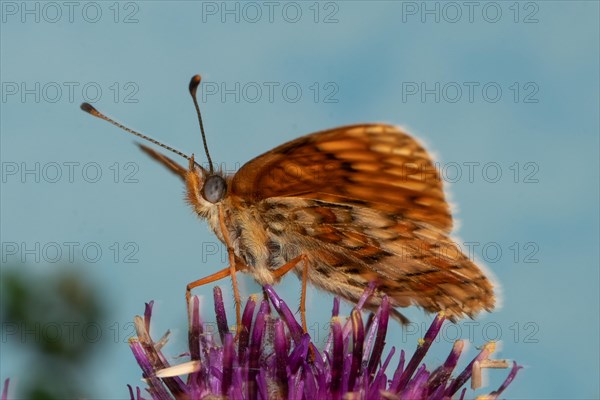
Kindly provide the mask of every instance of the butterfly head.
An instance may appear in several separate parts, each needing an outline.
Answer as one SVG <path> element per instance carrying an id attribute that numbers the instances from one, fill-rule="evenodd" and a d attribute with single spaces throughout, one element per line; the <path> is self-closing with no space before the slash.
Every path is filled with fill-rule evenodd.
<path id="1" fill-rule="evenodd" d="M 199 215 L 205 216 L 219 203 L 224 199 L 227 193 L 227 181 L 220 171 L 209 171 L 199 166 L 194 162 L 194 154 L 189 158 L 189 167 L 184 177 L 186 185 L 188 201 Z"/>

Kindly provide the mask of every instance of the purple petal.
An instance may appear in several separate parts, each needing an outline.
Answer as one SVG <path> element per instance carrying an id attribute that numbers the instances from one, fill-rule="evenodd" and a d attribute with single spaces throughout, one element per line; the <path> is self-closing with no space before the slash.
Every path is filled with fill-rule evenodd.
<path id="1" fill-rule="evenodd" d="M 153 300 L 148 303 L 145 303 L 144 321 L 146 330 L 146 332 L 150 333 L 150 324 L 153 306 L 154 305 L 154 301 Z"/>
<path id="2" fill-rule="evenodd" d="M 241 368 L 235 368 L 234 370 L 232 386 L 230 390 L 231 399 L 242 399 L 244 398 L 243 394 L 242 389 L 245 384 L 243 377 Z"/>
<path id="3" fill-rule="evenodd" d="M 222 369 L 223 363 L 222 352 L 222 348 L 216 347 L 212 347 L 209 352 L 209 365 L 210 373 L 208 381 L 211 394 L 212 393 L 220 393 L 221 384 L 223 377 L 223 373 Z"/>
<path id="4" fill-rule="evenodd" d="M 223 344 L 225 335 L 229 330 L 224 303 L 223 301 L 222 292 L 219 286 L 215 286 L 213 290 L 215 312 L 217 324 L 218 329 L 221 341 Z"/>
<path id="5" fill-rule="evenodd" d="M 517 365 L 517 363 L 513 361 L 513 366 L 509 374 L 498 390 L 495 391 L 490 394 L 490 398 L 493 399 L 497 399 L 513 380 L 516 377 L 518 370 L 522 368 L 522 367 Z"/>
<path id="6" fill-rule="evenodd" d="M 191 300 L 192 305 L 191 318 L 191 323 L 188 330 L 188 339 L 190 352 L 190 356 L 192 360 L 200 360 L 200 353 L 201 349 L 200 340 L 203 334 L 203 329 L 200 321 L 199 304 L 199 300 L 197 296 L 194 296 Z"/>
<path id="7" fill-rule="evenodd" d="M 289 356 L 288 360 L 288 365 L 292 374 L 295 374 L 302 365 L 307 356 L 310 339 L 310 335 L 306 334 L 302 336 L 300 343 L 295 346 Z"/>
<path id="8" fill-rule="evenodd" d="M 141 336 L 138 341 L 134 340 L 130 341 L 130 345 L 137 343 L 136 349 L 138 347 L 144 350 L 145 359 L 151 366 L 150 370 L 143 371 L 148 374 L 145 378 L 159 379 L 154 376 L 154 372 L 164 368 L 169 367 L 169 363 L 166 361 L 166 357 L 157 349 L 156 345 L 146 331 L 145 335 Z M 180 377 L 169 377 L 161 379 L 175 397 L 185 396 L 187 391 L 186 386 Z M 140 360 L 139 355 L 135 357 Z"/>
<path id="9" fill-rule="evenodd" d="M 331 326 L 333 341 L 333 345 L 332 362 L 330 366 L 331 371 L 330 394 L 331 398 L 336 399 L 341 398 L 341 392 L 340 394 L 343 362 L 343 344 L 342 329 L 339 318 L 332 318 Z"/>
<path id="10" fill-rule="evenodd" d="M 453 348 L 443 365 L 437 368 L 431 375 L 429 380 L 428 385 L 431 389 L 435 389 L 439 387 L 445 387 L 451 377 L 453 371 L 457 364 L 459 358 L 461 354 L 464 347 L 464 342 L 461 340 L 459 340 L 454 343 Z"/>
<path id="11" fill-rule="evenodd" d="M 423 398 L 426 393 L 427 388 L 425 384 L 429 377 L 429 372 L 427 372 L 425 364 L 423 364 L 418 370 L 414 377 L 408 384 L 405 389 L 400 396 L 403 399 L 419 399 Z"/>
<path id="12" fill-rule="evenodd" d="M 417 367 L 421 362 L 440 330 L 445 318 L 440 312 L 434 320 L 427 331 L 422 343 L 417 348 L 401 377 L 398 385 L 397 390 L 403 390 L 413 374 Z"/>
<path id="13" fill-rule="evenodd" d="M 148 384 L 150 392 L 153 398 L 161 400 L 170 400 L 171 397 L 163 385 L 161 380 L 154 375 L 155 368 L 148 358 L 143 346 L 138 340 L 133 339 L 128 342 L 138 364 L 142 370 L 143 376 Z"/>
<path id="14" fill-rule="evenodd" d="M 332 310 L 332 317 L 336 317 L 339 316 L 340 306 L 340 300 L 338 297 L 334 297 L 334 302 Z"/>
<path id="15" fill-rule="evenodd" d="M 233 337 L 231 333 L 228 332 L 224 334 L 223 347 L 223 376 L 221 384 L 221 392 L 223 396 L 227 397 L 231 386 L 233 375 L 233 370 L 235 354 Z"/>
<path id="16" fill-rule="evenodd" d="M 262 301 L 255 321 L 250 347 L 249 359 L 248 380 L 248 397 L 252 399 L 257 397 L 257 392 L 256 379 L 259 369 L 259 363 L 261 355 L 261 347 L 264 334 L 264 330 L 266 323 L 267 314 L 269 310 L 269 306 L 267 301 Z"/>
<path id="17" fill-rule="evenodd" d="M 445 369 L 449 369 L 451 371 L 454 369 L 457 364 L 458 360 L 459 359 L 464 347 L 464 341 L 462 340 L 457 340 L 454 344 L 451 352 L 445 362 L 443 366 Z"/>
<path id="18" fill-rule="evenodd" d="M 287 325 L 291 335 L 297 346 L 300 342 L 304 333 L 302 328 L 295 318 L 293 313 L 285 303 L 276 293 L 270 285 L 265 285 L 264 288 L 271 302 L 279 315 L 283 318 Z"/>
<path id="19" fill-rule="evenodd" d="M 284 323 L 280 320 L 276 320 L 275 323 L 274 344 L 275 360 L 275 375 L 276 381 L 283 398 L 288 398 L 288 375 L 287 371 L 288 351 L 288 341 L 285 334 Z"/>
<path id="20" fill-rule="evenodd" d="M 259 394 L 261 399 L 267 400 L 269 399 L 268 394 L 268 387 L 266 373 L 265 369 L 260 369 L 259 373 L 257 377 L 257 385 Z"/>
<path id="21" fill-rule="evenodd" d="M 256 304 L 255 296 L 251 296 L 246 303 L 242 317 L 241 325 L 241 329 L 239 333 L 238 340 L 238 356 L 240 361 L 240 365 L 245 365 L 246 357 L 246 353 L 249 342 L 252 321 Z"/>
<path id="22" fill-rule="evenodd" d="M 350 376 L 350 372 L 352 365 L 352 351 L 345 350 L 344 355 L 343 366 L 340 368 L 343 368 L 342 385 L 341 389 L 343 394 L 349 392 L 348 385 Z"/>
<path id="23" fill-rule="evenodd" d="M 426 385 L 428 386 L 429 390 L 429 391 L 433 390 L 433 393 L 429 395 L 428 400 L 444 400 L 445 385 L 440 385 L 436 388 L 428 383 Z M 431 382 L 433 373 L 429 378 L 429 382 Z"/>
<path id="24" fill-rule="evenodd" d="M 304 381 L 304 395 L 306 399 L 319 398 L 318 394 L 318 390 L 315 378 L 311 368 L 309 364 L 304 360 L 302 370 Z"/>
<path id="25" fill-rule="evenodd" d="M 130 396 L 130 400 L 135 400 L 135 398 L 132 386 L 128 384 L 127 385 Z M 6 400 L 3 395 L 2 400 Z"/>
<path id="26" fill-rule="evenodd" d="M 294 394 L 295 394 L 294 398 L 299 400 L 303 399 L 304 389 L 304 382 L 303 380 L 299 380 Z"/>
<path id="27" fill-rule="evenodd" d="M 323 356 L 312 342 L 309 343 L 309 348 L 311 352 L 314 356 L 314 358 L 312 361 L 313 367 L 318 371 L 324 371 L 325 367 L 324 361 L 323 360 Z"/>
<path id="28" fill-rule="evenodd" d="M 353 343 L 352 362 L 348 382 L 348 391 L 354 391 L 356 379 L 359 375 L 363 353 L 364 335 L 364 328 L 362 318 L 359 311 L 353 308 L 351 316 L 353 332 Z"/>
<path id="29" fill-rule="evenodd" d="M 387 296 L 384 296 L 378 312 L 379 314 L 378 320 L 377 333 L 367 370 L 369 375 L 373 375 L 381 359 L 381 357 L 385 344 L 385 339 L 387 332 L 387 328 L 388 324 L 390 307 L 389 306 L 389 300 Z"/>
<path id="30" fill-rule="evenodd" d="M 377 330 L 377 323 L 378 315 L 371 314 L 367 322 L 366 336 L 363 355 L 362 363 L 366 365 L 368 363 L 373 345 L 375 341 Z"/>
<path id="31" fill-rule="evenodd" d="M 476 356 L 446 390 L 445 395 L 450 397 L 454 395 L 470 378 L 472 373 L 473 368 L 473 364 L 477 361 L 481 361 L 489 357 L 489 356 L 493 351 L 496 346 L 492 343 L 487 343 L 483 348 L 480 353 Z"/>
<path id="32" fill-rule="evenodd" d="M 400 384 L 400 379 L 403 373 L 404 366 L 405 360 L 405 354 L 404 350 L 401 350 L 398 365 L 395 372 L 390 385 L 389 391 L 393 393 L 396 393 Z"/>
<path id="33" fill-rule="evenodd" d="M 354 308 L 360 312 L 364 306 L 369 297 L 373 294 L 376 286 L 376 282 L 370 282 L 368 286 L 363 293 L 360 298 L 357 304 Z M 352 329 L 352 323 L 349 319 L 344 326 L 343 336 L 348 337 Z M 330 345 L 330 343 L 327 344 Z M 328 347 L 325 348 L 328 349 Z"/>
<path id="34" fill-rule="evenodd" d="M 191 300 L 191 317 L 190 315 L 191 322 L 188 331 L 188 342 L 190 353 L 190 359 L 196 361 L 200 361 L 204 353 L 208 348 L 200 317 L 199 306 L 199 299 L 197 296 L 193 296 Z M 206 363 L 202 363 L 202 369 L 195 373 L 189 375 L 187 381 L 188 385 L 194 383 L 194 385 L 204 381 L 208 375 L 208 369 Z"/>
<path id="35" fill-rule="evenodd" d="M 369 297 L 373 294 L 377 285 L 375 281 L 371 281 L 373 282 L 370 282 L 367 288 L 363 293 L 357 303 L 356 307 L 360 312 L 364 306 L 364 305 Z"/>
<path id="36" fill-rule="evenodd" d="M 376 375 L 371 386 L 370 392 L 370 396 L 375 397 L 379 394 L 380 390 L 384 390 L 387 378 L 385 373 L 390 362 L 395 352 L 395 348 L 392 347 L 383 364 L 378 370 Z"/>

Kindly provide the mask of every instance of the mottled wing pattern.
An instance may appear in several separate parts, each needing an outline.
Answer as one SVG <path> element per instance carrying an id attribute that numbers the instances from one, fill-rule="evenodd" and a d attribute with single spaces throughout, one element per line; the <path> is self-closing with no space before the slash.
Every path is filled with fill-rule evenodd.
<path id="1" fill-rule="evenodd" d="M 369 281 L 377 281 L 380 295 L 384 293 L 390 296 L 393 305 L 400 307 L 417 305 L 429 312 L 445 311 L 448 317 L 455 319 L 467 315 L 472 317 L 483 309 L 491 310 L 494 305 L 494 296 L 491 284 L 482 272 L 457 246 L 443 231 L 429 224 L 399 217 L 393 213 L 352 205 L 315 200 L 306 200 L 287 197 L 267 199 L 261 205 L 266 226 L 284 250 L 287 244 L 297 253 L 305 251 L 310 259 L 309 279 L 317 286 L 356 302 Z M 377 298 L 371 306 L 379 305 Z"/>
<path id="2" fill-rule="evenodd" d="M 395 306 L 403 307 L 414 304 L 432 312 L 444 310 L 450 317 L 472 316 L 482 309 L 493 309 L 494 297 L 491 284 L 478 267 L 465 256 L 449 237 L 452 221 L 448 204 L 445 200 L 441 181 L 426 150 L 409 136 L 393 126 L 376 124 L 350 126 L 316 133 L 294 140 L 250 161 L 231 180 L 231 194 L 257 207 L 277 248 L 288 255 L 285 259 L 304 252 L 309 258 L 309 280 L 317 286 L 356 302 L 368 281 L 379 281 L 379 295 L 388 294 Z"/>
<path id="3" fill-rule="evenodd" d="M 451 229 L 452 220 L 448 204 L 445 200 L 441 182 L 426 150 L 408 135 L 393 126 L 377 124 L 342 127 L 305 136 L 282 145 L 252 160 L 243 166 L 233 178 L 231 189 L 233 194 L 254 202 L 273 197 L 291 197 L 310 198 L 376 209 L 395 214 L 399 217 L 428 223 L 448 233 Z"/>

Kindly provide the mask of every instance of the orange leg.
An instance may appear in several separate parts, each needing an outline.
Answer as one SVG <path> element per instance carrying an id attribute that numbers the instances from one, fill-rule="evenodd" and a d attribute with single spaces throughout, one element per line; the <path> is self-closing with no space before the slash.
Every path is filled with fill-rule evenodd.
<path id="1" fill-rule="evenodd" d="M 296 257 L 277 269 L 272 271 L 273 276 L 277 279 L 281 278 L 281 277 L 287 273 L 296 266 L 299 262 L 303 261 L 306 263 L 307 258 L 306 256 L 302 254 L 302 255 Z"/>
<path id="2" fill-rule="evenodd" d="M 232 249 L 228 249 L 229 257 L 229 266 L 232 283 L 234 297 L 236 312 L 236 324 L 237 328 L 238 328 L 236 332 L 240 332 L 241 324 L 241 300 L 238 285 L 237 283 L 235 257 L 234 253 Z"/>
<path id="3" fill-rule="evenodd" d="M 301 301 L 300 308 L 301 317 L 302 325 L 304 332 L 307 332 L 306 313 L 306 294 L 307 280 L 308 268 L 307 259 L 306 255 L 303 254 L 297 257 L 296 257 L 285 264 L 281 267 L 271 272 L 276 279 L 280 278 L 292 269 L 297 266 L 298 263 L 303 262 L 302 283 Z"/>
<path id="4" fill-rule="evenodd" d="M 190 306 L 191 290 L 197 287 L 205 285 L 219 280 L 227 277 L 232 275 L 232 280 L 236 279 L 235 278 L 235 273 L 238 271 L 242 271 L 247 270 L 248 267 L 244 263 L 239 263 L 240 265 L 235 266 L 232 273 L 231 265 L 213 274 L 190 283 L 186 287 L 186 302 L 188 305 L 188 315 L 191 316 L 190 310 Z M 238 317 L 237 323 L 238 327 L 241 321 Z"/>
<path id="5" fill-rule="evenodd" d="M 306 334 L 308 332 L 307 328 L 306 315 L 306 297 L 307 285 L 308 265 L 306 261 L 303 263 L 302 284 L 301 298 L 300 309 L 301 317 L 303 329 Z"/>
<path id="6" fill-rule="evenodd" d="M 241 317 L 241 303 L 238 285 L 237 286 L 236 270 L 236 261 L 234 252 L 229 236 L 229 232 L 224 219 L 224 212 L 220 204 L 218 209 L 219 213 L 219 223 L 222 235 L 226 246 L 228 251 L 229 261 L 229 275 L 231 276 L 232 282 L 235 305 L 236 311 L 236 324 L 238 328 L 238 332 L 240 331 Z"/>
<path id="7" fill-rule="evenodd" d="M 191 290 L 197 287 L 214 282 L 221 279 L 225 278 L 231 274 L 231 270 L 230 267 L 227 267 L 222 270 L 218 272 L 203 278 L 190 283 L 186 287 L 186 302 L 189 306 L 191 295 Z"/>

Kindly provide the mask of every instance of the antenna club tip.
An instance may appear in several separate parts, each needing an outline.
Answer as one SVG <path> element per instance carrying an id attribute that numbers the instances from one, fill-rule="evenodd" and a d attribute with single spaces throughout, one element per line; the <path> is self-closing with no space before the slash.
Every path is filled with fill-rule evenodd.
<path id="1" fill-rule="evenodd" d="M 98 113 L 98 111 L 90 104 L 86 102 L 85 102 L 80 105 L 81 110 L 93 115 L 97 115 Z"/>
<path id="2" fill-rule="evenodd" d="M 195 75 L 191 78 L 189 86 L 189 90 L 192 95 L 195 96 L 196 92 L 197 89 L 201 81 L 201 76 L 197 74 L 198 75 Z"/>

